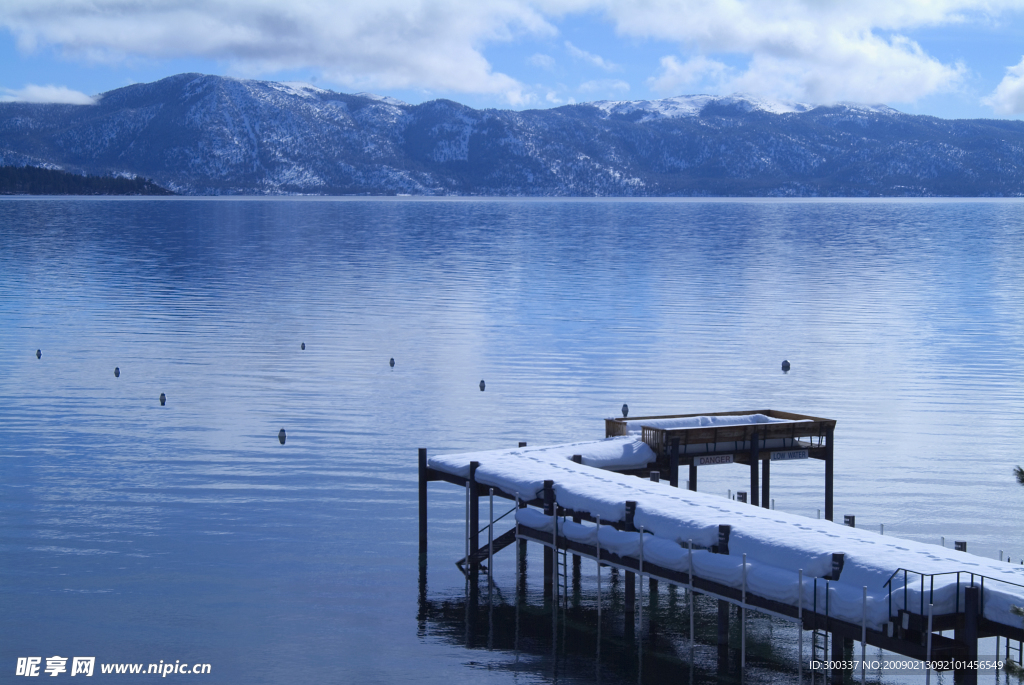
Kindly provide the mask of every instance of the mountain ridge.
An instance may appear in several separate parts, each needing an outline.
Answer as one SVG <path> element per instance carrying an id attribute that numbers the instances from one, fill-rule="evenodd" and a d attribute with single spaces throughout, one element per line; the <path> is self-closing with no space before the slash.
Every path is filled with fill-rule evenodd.
<path id="1" fill-rule="evenodd" d="M 687 95 L 652 101 L 600 101 L 540 110 L 477 110 L 443 98 L 414 106 L 382 95 L 337 93 L 308 84 L 245 80 L 181 73 L 152 83 L 132 85 L 104 93 L 91 105 L 0 103 L 0 164 L 41 166 L 94 175 L 143 176 L 180 194 L 322 194 L 560 196 L 1016 196 L 1024 194 L 1024 122 L 999 120 L 947 120 L 903 113 L 883 105 L 783 103 L 744 96 Z"/>

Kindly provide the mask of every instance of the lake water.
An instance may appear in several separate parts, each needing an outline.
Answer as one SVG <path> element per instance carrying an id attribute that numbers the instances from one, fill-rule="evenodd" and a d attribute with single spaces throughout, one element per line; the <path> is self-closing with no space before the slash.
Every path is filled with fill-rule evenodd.
<path id="1" fill-rule="evenodd" d="M 453 562 L 462 556 L 464 493 L 443 483 L 430 485 L 430 549 L 423 597 L 417 560 L 416 448 L 438 453 L 603 438 L 603 420 L 627 402 L 632 416 L 774 408 L 837 419 L 835 514 L 856 514 L 857 526 L 927 542 L 963 540 L 980 556 L 1024 558 L 1024 491 L 1011 472 L 1024 458 L 1024 206 L 1018 201 L 698 201 L 87 199 L 0 199 L 0 680 L 7 683 L 20 656 L 96 657 L 96 663 L 210 663 L 210 675 L 166 677 L 205 683 L 418 683 L 689 682 L 682 594 L 659 593 L 654 626 L 625 636 L 613 588 L 601 643 L 584 607 L 567 617 L 555 645 L 540 595 L 539 552 L 531 551 L 528 593 L 517 624 L 512 550 L 496 557 L 496 608 L 468 611 L 465 581 Z M 750 683 L 792 682 L 794 630 L 759 618 L 752 627 Z M 774 467 L 771 493 L 779 509 L 814 517 L 823 505 L 823 464 L 813 460 Z M 699 489 L 720 494 L 748 488 L 744 466 L 703 468 Z M 591 604 L 595 569 L 585 564 L 580 593 Z M 101 676 L 90 682 L 138 682 L 147 676 Z M 700 661 L 693 683 L 716 677 Z"/>

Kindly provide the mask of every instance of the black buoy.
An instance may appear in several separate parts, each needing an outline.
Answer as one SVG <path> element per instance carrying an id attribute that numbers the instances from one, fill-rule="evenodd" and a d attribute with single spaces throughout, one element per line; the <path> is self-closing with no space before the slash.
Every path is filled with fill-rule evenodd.
<path id="1" fill-rule="evenodd" d="M 37 349 L 36 354 L 37 359 L 40 359 L 41 357 L 41 350 Z"/>
<path id="2" fill-rule="evenodd" d="M 625 419 L 628 415 L 628 406 L 625 402 L 622 406 L 622 415 Z"/>
<path id="3" fill-rule="evenodd" d="M 119 367 L 115 367 L 114 373 L 115 377 L 119 377 L 120 376 L 120 372 Z"/>
<path id="4" fill-rule="evenodd" d="M 395 364 L 395 361 L 393 357 L 391 358 L 390 359 L 389 364 L 391 368 L 394 368 Z"/>
<path id="5" fill-rule="evenodd" d="M 278 437 L 280 444 L 284 445 L 286 441 L 286 433 L 284 429 L 283 428 L 278 432 Z"/>
<path id="6" fill-rule="evenodd" d="M 486 386 L 484 380 L 481 380 L 479 384 L 480 391 L 484 391 Z"/>
<path id="7" fill-rule="evenodd" d="M 164 406 L 166 401 L 166 397 L 164 393 L 161 393 L 159 397 L 160 405 Z"/>
<path id="8" fill-rule="evenodd" d="M 305 350 L 305 344 L 303 341 L 301 344 L 301 350 Z"/>
<path id="9" fill-rule="evenodd" d="M 789 360 L 784 360 L 781 365 L 781 367 L 784 372 L 788 372 L 790 370 L 791 366 Z"/>

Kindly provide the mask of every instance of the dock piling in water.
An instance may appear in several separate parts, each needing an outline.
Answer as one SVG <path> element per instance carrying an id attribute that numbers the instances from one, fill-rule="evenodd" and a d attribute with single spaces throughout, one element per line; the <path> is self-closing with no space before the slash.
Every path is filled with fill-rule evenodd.
<path id="1" fill-rule="evenodd" d="M 670 473 L 669 475 L 671 487 L 678 487 L 679 481 L 679 437 L 672 437 L 671 450 L 669 460 Z"/>
<path id="2" fill-rule="evenodd" d="M 418 504 L 419 518 L 419 553 L 423 558 L 427 551 L 427 484 L 428 480 L 427 465 L 427 448 L 419 448 L 418 453 L 418 461 L 419 479 L 418 488 L 419 500 Z"/>
<path id="3" fill-rule="evenodd" d="M 552 579 L 554 575 L 554 554 L 553 547 L 545 546 L 543 556 L 544 593 L 546 597 L 551 597 L 551 591 Z M 543 500 L 543 512 L 545 516 L 550 516 L 554 521 L 556 510 L 555 512 L 554 484 L 554 480 L 544 480 L 542 494 Z"/>
<path id="4" fill-rule="evenodd" d="M 476 472 L 479 466 L 479 462 L 475 461 L 470 463 L 469 480 L 470 518 L 469 522 L 470 530 L 469 550 L 471 555 L 479 549 L 479 533 L 480 529 L 479 518 L 479 490 L 476 478 Z M 467 560 L 470 573 L 474 579 L 479 568 L 479 562 L 475 561 L 470 556 Z"/>
<path id="5" fill-rule="evenodd" d="M 759 450 L 760 446 L 758 433 L 755 429 L 751 437 L 750 464 L 750 498 L 749 503 L 754 506 L 759 506 L 759 476 L 758 472 Z"/>

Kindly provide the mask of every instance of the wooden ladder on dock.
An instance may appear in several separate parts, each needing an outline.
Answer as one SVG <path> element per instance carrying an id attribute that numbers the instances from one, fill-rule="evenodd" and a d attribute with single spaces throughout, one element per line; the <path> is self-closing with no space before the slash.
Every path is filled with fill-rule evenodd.
<path id="1" fill-rule="evenodd" d="M 568 609 L 569 584 L 568 573 L 568 560 L 570 555 L 567 549 L 560 547 L 556 549 L 555 558 L 555 573 L 560 578 L 559 601 L 562 605 L 564 609 Z"/>
<path id="2" fill-rule="evenodd" d="M 822 676 L 821 683 L 827 683 L 829 673 L 827 668 L 823 667 L 816 668 L 812 665 L 816 663 L 826 664 L 831 658 L 831 654 L 829 648 L 829 633 L 825 630 L 819 629 L 816 627 L 811 630 L 811 643 L 812 649 L 811 664 L 809 670 L 811 677 L 811 683 L 816 683 L 815 676 L 820 674 Z"/>
<path id="3" fill-rule="evenodd" d="M 516 539 L 516 529 L 512 528 L 494 539 L 492 545 L 494 554 L 514 543 Z M 489 571 L 484 563 L 488 558 L 489 554 L 489 547 L 486 543 L 478 549 L 470 554 L 469 559 L 470 563 L 479 566 L 480 570 Z M 464 574 L 468 573 L 470 567 L 465 556 L 457 561 L 455 563 Z"/>

